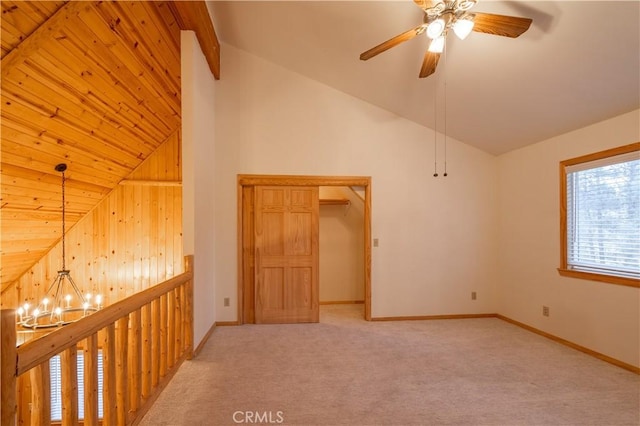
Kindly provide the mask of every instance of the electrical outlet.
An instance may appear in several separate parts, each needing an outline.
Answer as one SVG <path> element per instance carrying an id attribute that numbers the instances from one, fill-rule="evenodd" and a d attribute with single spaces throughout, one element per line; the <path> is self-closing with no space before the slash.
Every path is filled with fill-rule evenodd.
<path id="1" fill-rule="evenodd" d="M 471 291 L 471 298 L 472 300 L 476 300 L 477 298 L 477 294 L 474 290 L 472 293 Z"/>
<path id="2" fill-rule="evenodd" d="M 545 306 L 542 307 L 542 312 L 543 316 L 545 316 L 549 317 L 550 315 L 549 307 Z"/>
<path id="3" fill-rule="evenodd" d="M 225 299 L 224 297 L 223 303 L 225 307 L 229 307 L 230 305 L 230 298 L 226 297 Z"/>

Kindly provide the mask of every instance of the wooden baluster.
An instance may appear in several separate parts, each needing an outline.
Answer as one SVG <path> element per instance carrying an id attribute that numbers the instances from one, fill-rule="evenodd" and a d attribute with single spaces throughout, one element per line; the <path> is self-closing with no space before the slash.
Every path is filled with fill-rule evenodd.
<path id="1" fill-rule="evenodd" d="M 51 393 L 50 360 L 42 361 L 60 349 L 62 393 L 63 406 L 61 424 L 78 424 L 78 349 L 84 360 L 84 424 L 91 425 L 129 424 L 137 421 L 150 398 L 154 400 L 154 391 L 164 387 L 169 369 L 175 368 L 179 360 L 192 353 L 193 332 L 192 283 L 183 277 L 176 277 L 153 288 L 143 291 L 138 299 L 123 300 L 94 315 L 59 330 L 55 333 L 19 347 L 15 352 L 15 357 L 8 356 L 11 349 L 9 333 L 3 332 L 3 385 L 12 380 L 5 373 L 13 371 L 21 373 L 21 377 L 14 377 L 14 399 L 20 398 L 19 404 L 14 405 L 13 420 L 3 420 L 3 424 L 15 424 L 17 412 L 20 424 L 51 425 Z M 102 347 L 104 385 L 103 390 L 103 419 L 99 420 L 98 363 Z M 3 416 L 12 409 L 4 409 L 9 404 L 6 391 L 2 396 Z M 14 367 L 4 367 L 9 359 L 14 359 Z M 15 318 L 10 314 L 10 323 L 13 328 Z M 108 322 L 124 314 L 114 324 Z"/>
<path id="2" fill-rule="evenodd" d="M 174 355 L 174 359 L 179 360 L 183 352 L 183 337 L 182 302 L 183 298 L 182 293 L 183 286 L 180 286 L 174 290 L 175 298 L 176 298 L 175 305 L 175 315 L 174 322 L 175 333 L 174 331 L 175 338 Z"/>
<path id="3" fill-rule="evenodd" d="M 141 329 L 141 310 L 136 310 L 129 315 L 131 327 L 129 338 L 128 367 L 129 371 L 128 378 L 129 376 L 129 410 L 134 413 L 137 411 L 141 403 L 141 382 L 142 376 L 141 372 L 142 366 L 141 354 L 142 350 Z"/>
<path id="4" fill-rule="evenodd" d="M 31 424 L 31 413 L 30 409 L 31 405 L 31 391 L 30 374 L 23 374 L 18 377 L 17 384 L 18 382 L 17 399 L 18 403 L 17 412 L 18 419 L 17 422 L 18 425 L 26 425 Z"/>
<path id="5" fill-rule="evenodd" d="M 167 365 L 168 369 L 172 368 L 175 363 L 175 353 L 176 337 L 175 333 L 176 313 L 176 300 L 175 291 L 171 291 L 167 293 L 168 306 L 167 335 Z"/>
<path id="6" fill-rule="evenodd" d="M 98 337 L 96 333 L 86 339 L 84 354 L 84 426 L 99 426 L 98 387 Z"/>
<path id="7" fill-rule="evenodd" d="M 116 384 L 116 423 L 119 425 L 127 424 L 128 408 L 128 379 L 127 375 L 128 371 L 127 365 L 128 339 L 128 316 L 124 316 L 116 321 Z"/>
<path id="8" fill-rule="evenodd" d="M 116 424 L 116 358 L 115 351 L 116 345 L 115 328 L 115 324 L 110 324 L 102 330 L 103 339 L 102 339 L 103 369 L 103 425 L 111 425 Z"/>
<path id="9" fill-rule="evenodd" d="M 151 347 L 152 343 L 151 330 L 151 304 L 148 304 L 142 307 L 142 325 L 141 323 L 142 331 L 142 344 L 141 367 L 142 371 L 141 390 L 141 397 L 146 400 L 149 397 L 152 385 L 152 380 L 151 371 L 152 367 L 151 354 L 152 354 Z"/>
<path id="10" fill-rule="evenodd" d="M 60 354 L 61 377 L 62 399 L 62 424 L 71 426 L 78 425 L 78 386 L 77 363 L 77 345 L 72 345 Z"/>
<path id="11" fill-rule="evenodd" d="M 161 316 L 160 299 L 156 299 L 151 302 L 152 330 L 152 337 L 151 366 L 152 387 L 156 387 L 158 385 L 160 374 L 161 352 Z"/>
<path id="12" fill-rule="evenodd" d="M 30 370 L 31 388 L 31 426 L 47 426 L 51 424 L 51 397 L 50 370 L 49 361 L 45 361 Z"/>
<path id="13" fill-rule="evenodd" d="M 0 417 L 2 425 L 14 425 L 16 421 L 17 406 L 16 391 L 17 378 L 16 373 L 16 325 L 15 310 L 9 309 L 4 309 L 1 311 L 0 328 L 1 343 L 0 364 L 1 385 L 0 394 Z"/>
<path id="14" fill-rule="evenodd" d="M 193 355 L 193 288 L 193 278 L 185 283 L 185 289 L 186 293 L 185 298 L 185 325 L 186 329 L 185 340 L 185 345 L 187 352 L 187 359 L 192 359 Z M 193 273 L 194 271 L 194 255 L 190 255 L 185 257 L 185 271 Z"/>
<path id="15" fill-rule="evenodd" d="M 168 318 L 167 313 L 167 295 L 165 294 L 160 297 L 160 377 L 165 377 L 167 370 L 167 322 Z"/>

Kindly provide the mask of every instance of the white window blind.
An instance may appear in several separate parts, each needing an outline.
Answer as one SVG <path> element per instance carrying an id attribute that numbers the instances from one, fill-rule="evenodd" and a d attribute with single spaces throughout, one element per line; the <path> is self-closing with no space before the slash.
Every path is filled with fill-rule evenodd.
<path id="1" fill-rule="evenodd" d="M 638 152 L 630 153 L 566 167 L 567 193 L 567 266 L 571 269 L 603 274 L 635 278 L 640 278 L 640 160 Z"/>
<path id="2" fill-rule="evenodd" d="M 51 421 L 62 421 L 62 392 L 61 373 L 60 356 L 56 355 L 49 360 L 50 369 L 51 391 Z M 78 392 L 78 414 L 79 420 L 84 419 L 84 351 L 78 351 L 77 358 Z M 97 357 L 98 365 L 98 412 L 99 418 L 103 418 L 103 366 L 102 353 L 100 350 Z"/>

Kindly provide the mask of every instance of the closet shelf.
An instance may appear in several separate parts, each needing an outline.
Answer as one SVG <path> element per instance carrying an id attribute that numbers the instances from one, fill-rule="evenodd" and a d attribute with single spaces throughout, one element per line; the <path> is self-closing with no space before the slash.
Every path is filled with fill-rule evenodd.
<path id="1" fill-rule="evenodd" d="M 350 205 L 350 200 L 346 198 L 341 198 L 343 199 L 320 199 L 319 202 L 320 205 Z"/>

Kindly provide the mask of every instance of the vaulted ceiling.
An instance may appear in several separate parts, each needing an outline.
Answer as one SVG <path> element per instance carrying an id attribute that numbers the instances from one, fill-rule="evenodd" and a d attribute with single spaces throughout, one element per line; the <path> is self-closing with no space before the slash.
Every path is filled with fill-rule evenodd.
<path id="1" fill-rule="evenodd" d="M 448 136 L 492 154 L 500 154 L 640 108 L 640 1 L 597 1 L 481 0 L 470 10 L 533 19 L 530 29 L 516 39 L 475 32 L 462 41 L 449 33 L 445 53 L 440 59 L 436 73 L 425 79 L 419 79 L 418 74 L 429 40 L 422 34 L 366 61 L 358 60 L 361 53 L 422 23 L 425 13 L 411 0 L 361 1 L 223 1 L 210 1 L 217 33 L 221 41 L 427 127 L 445 131 L 445 105 L 447 110 L 446 128 Z"/>
<path id="2" fill-rule="evenodd" d="M 357 58 L 363 51 L 422 22 L 423 12 L 410 0 L 387 1 L 208 1 L 221 40 L 413 121 L 443 131 L 442 122 L 435 124 L 436 110 L 442 111 L 444 81 L 447 85 L 448 135 L 491 153 L 501 153 L 632 110 L 640 107 L 640 4 L 635 1 L 479 1 L 477 11 L 533 18 L 531 29 L 516 40 L 476 33 L 461 41 L 451 38 L 446 61 L 427 79 L 416 78 L 427 42 L 418 36 L 364 63 Z M 53 169 L 57 163 L 67 163 L 67 226 L 72 226 L 180 127 L 180 29 L 195 29 L 213 74 L 220 76 L 219 48 L 204 1 L 101 1 L 2 1 L 1 53 L 2 57 L 0 247 L 0 282 L 3 290 L 61 239 L 60 174 Z"/>
<path id="3" fill-rule="evenodd" d="M 67 163 L 66 190 L 67 229 L 88 212 L 181 126 L 180 29 L 194 29 L 217 54 L 217 41 L 204 2 L 166 2 L 2 1 L 2 11 L 1 198 L 1 261 L 0 276 L 3 289 L 21 275 L 61 239 L 61 174 L 53 169 L 58 163 Z M 220 72 L 213 56 L 207 55 L 212 72 Z"/>

